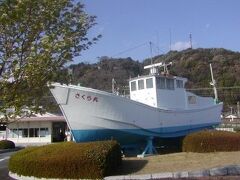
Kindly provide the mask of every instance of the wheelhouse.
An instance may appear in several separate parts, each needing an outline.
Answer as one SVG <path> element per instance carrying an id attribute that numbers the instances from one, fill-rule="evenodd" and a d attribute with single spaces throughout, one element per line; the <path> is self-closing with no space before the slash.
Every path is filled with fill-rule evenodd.
<path id="1" fill-rule="evenodd" d="M 130 79 L 129 83 L 130 89 L 130 97 L 131 99 L 151 106 L 156 107 L 166 108 L 174 106 L 177 108 L 183 105 L 185 106 L 185 99 L 181 98 L 180 97 L 184 95 L 185 97 L 185 91 L 184 86 L 187 79 L 179 77 L 167 75 L 146 75 L 148 76 L 143 76 L 131 79 Z M 173 98 L 178 99 L 178 102 L 174 102 L 170 104 L 169 100 Z M 164 102 L 164 104 L 161 99 L 166 99 L 167 96 L 169 98 L 168 103 Z"/>
<path id="2" fill-rule="evenodd" d="M 185 87 L 185 83 L 188 82 L 186 78 L 179 77 L 177 76 L 173 76 L 168 73 L 167 66 L 171 65 L 171 63 L 167 64 L 163 63 L 159 63 L 150 65 L 144 67 L 144 69 L 150 69 L 150 74 L 145 76 L 140 76 L 129 80 L 130 92 L 130 97 L 131 99 L 153 107 L 157 107 L 161 109 L 172 110 L 195 109 L 202 107 L 206 107 L 211 105 L 213 103 L 214 99 L 210 97 L 201 97 L 194 94 L 186 91 Z M 164 72 L 158 73 L 157 67 L 164 67 Z"/>

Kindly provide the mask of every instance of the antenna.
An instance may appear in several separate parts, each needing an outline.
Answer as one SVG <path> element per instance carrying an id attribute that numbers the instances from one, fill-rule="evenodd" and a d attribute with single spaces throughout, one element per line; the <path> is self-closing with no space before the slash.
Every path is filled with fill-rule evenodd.
<path id="1" fill-rule="evenodd" d="M 152 51 L 152 42 L 151 41 L 149 42 L 150 46 L 150 52 L 151 64 L 153 64 Z"/>
<path id="2" fill-rule="evenodd" d="M 189 37 L 190 49 L 192 49 L 192 34 L 190 32 Z"/>
<path id="3" fill-rule="evenodd" d="M 159 32 L 157 30 L 156 34 L 157 32 L 157 55 L 159 55 Z"/>
<path id="4" fill-rule="evenodd" d="M 213 76 L 212 66 L 210 62 L 210 69 L 212 81 L 211 83 L 210 81 L 210 85 L 213 86 L 214 93 L 215 97 L 215 102 L 217 105 L 218 101 L 218 95 L 216 86 L 216 82 Z"/>

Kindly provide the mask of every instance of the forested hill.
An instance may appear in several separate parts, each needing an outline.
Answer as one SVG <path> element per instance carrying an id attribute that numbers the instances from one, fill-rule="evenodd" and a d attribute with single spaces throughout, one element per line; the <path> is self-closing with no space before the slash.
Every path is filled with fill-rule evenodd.
<path id="1" fill-rule="evenodd" d="M 128 85 L 128 79 L 131 77 L 135 77 L 138 75 L 143 74 L 143 64 L 137 61 L 132 60 L 131 58 L 119 59 L 114 59 L 106 57 L 101 57 L 98 63 L 92 64 L 80 63 L 76 65 L 70 65 L 70 70 L 71 68 L 73 73 L 72 78 L 73 84 L 79 84 L 79 82 L 81 86 L 84 86 L 93 88 L 107 91 L 111 91 L 112 87 L 112 79 L 114 78 L 117 83 L 117 87 L 121 88 Z"/>
<path id="2" fill-rule="evenodd" d="M 172 51 L 164 55 L 161 55 L 154 58 L 155 62 L 162 62 L 160 61 L 169 62 L 173 62 L 173 65 L 170 70 L 172 74 L 180 76 L 187 77 L 189 81 L 188 88 L 199 88 L 210 87 L 209 83 L 211 80 L 209 65 L 211 63 L 213 68 L 214 76 L 216 80 L 219 87 L 225 87 L 240 86 L 240 53 L 231 51 L 224 49 L 204 49 L 200 48 L 198 49 L 189 49 L 182 51 L 178 52 L 176 51 Z M 144 61 L 144 64 L 148 64 L 150 61 L 149 59 Z"/>
<path id="3" fill-rule="evenodd" d="M 189 80 L 186 88 L 210 88 L 209 83 L 211 80 L 209 64 L 212 63 L 214 75 L 218 87 L 227 87 L 240 86 L 240 53 L 227 50 L 214 48 L 210 49 L 204 49 L 201 48 L 197 49 L 189 49 L 178 52 L 179 51 L 171 51 L 166 54 L 153 57 L 153 63 L 162 62 L 174 62 L 170 70 L 171 74 L 188 78 Z M 76 84 L 80 83 L 80 85 L 108 91 L 111 91 L 112 78 L 115 78 L 117 85 L 121 90 L 123 86 L 127 86 L 129 77 L 136 77 L 136 76 L 149 73 L 143 69 L 143 66 L 151 63 L 150 59 L 147 59 L 142 62 L 128 58 L 117 58 L 101 57 L 97 63 L 91 64 L 82 63 L 75 65 L 71 65 L 70 68 L 73 69 L 73 83 Z M 234 98 L 235 100 L 239 100 L 240 92 L 237 95 L 236 90 L 230 93 Z"/>

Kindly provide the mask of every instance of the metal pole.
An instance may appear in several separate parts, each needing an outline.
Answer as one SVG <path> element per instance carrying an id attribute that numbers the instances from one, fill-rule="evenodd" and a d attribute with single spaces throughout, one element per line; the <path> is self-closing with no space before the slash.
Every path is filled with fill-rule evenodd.
<path id="1" fill-rule="evenodd" d="M 213 76 L 212 66 L 210 63 L 210 70 L 211 74 L 212 82 L 210 82 L 210 85 L 214 86 L 213 87 L 215 97 L 215 101 L 217 104 L 218 100 L 218 95 L 216 86 L 216 82 Z"/>

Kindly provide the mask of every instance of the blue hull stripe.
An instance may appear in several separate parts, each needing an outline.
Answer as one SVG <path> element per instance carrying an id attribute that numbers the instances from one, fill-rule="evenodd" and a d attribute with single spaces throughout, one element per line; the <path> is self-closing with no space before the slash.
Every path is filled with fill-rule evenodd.
<path id="1" fill-rule="evenodd" d="M 214 125 L 218 125 L 218 123 L 214 124 L 210 123 L 212 124 L 189 125 L 189 126 L 167 127 L 163 128 L 149 129 L 145 131 L 141 129 L 120 129 L 116 130 L 108 129 L 84 130 L 72 130 L 73 135 L 76 142 L 85 142 L 89 141 L 106 140 L 114 139 L 118 141 L 122 144 L 136 143 L 140 141 L 145 141 L 146 137 L 151 136 L 155 137 L 164 138 L 177 137 L 184 136 L 192 132 L 198 131 L 202 129 L 206 129 L 213 128 Z"/>

